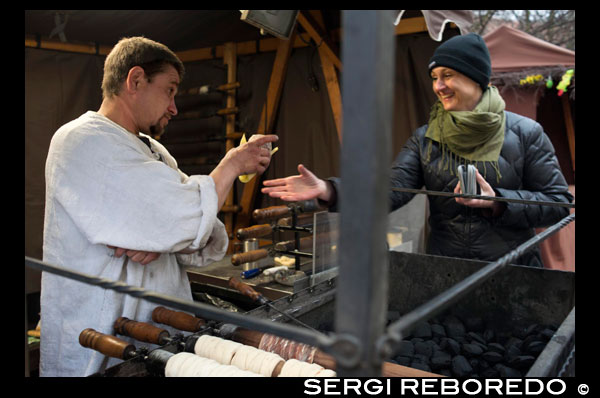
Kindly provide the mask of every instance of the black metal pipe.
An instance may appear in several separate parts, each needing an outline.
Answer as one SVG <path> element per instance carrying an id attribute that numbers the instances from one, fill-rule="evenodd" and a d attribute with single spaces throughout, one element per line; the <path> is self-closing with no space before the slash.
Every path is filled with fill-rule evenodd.
<path id="1" fill-rule="evenodd" d="M 395 45 L 393 10 L 344 10 L 342 14 L 343 37 L 342 42 L 342 61 L 344 68 L 342 79 L 343 126 L 344 132 L 340 158 L 342 187 L 339 193 L 340 227 L 338 258 L 339 268 L 335 313 L 335 332 L 352 334 L 361 342 L 363 347 L 359 365 L 351 367 L 338 365 L 336 370 L 339 377 L 367 377 L 380 376 L 382 361 L 375 344 L 384 332 L 388 290 L 388 266 L 386 240 L 388 209 L 383 204 L 387 202 L 389 193 L 389 169 L 393 118 Z"/>
<path id="2" fill-rule="evenodd" d="M 489 196 L 465 194 L 458 194 L 451 192 L 445 192 L 426 190 L 421 189 L 403 188 L 396 187 L 394 188 L 389 188 L 393 191 L 408 193 L 432 195 L 433 196 L 441 196 L 453 198 L 477 199 L 512 203 L 523 204 L 538 205 L 558 207 L 575 208 L 575 204 L 573 203 L 556 202 L 531 200 Z"/>
<path id="3" fill-rule="evenodd" d="M 335 356 L 336 345 L 342 342 L 354 341 L 351 337 L 336 335 L 329 336 L 321 333 L 283 323 L 273 322 L 231 312 L 202 303 L 192 302 L 168 296 L 120 282 L 97 277 L 49 264 L 25 255 L 25 265 L 38 270 L 51 273 L 103 288 L 112 290 L 158 304 L 168 306 L 183 311 L 189 312 L 205 319 L 210 319 L 222 322 L 235 324 L 244 328 L 277 335 L 285 338 L 321 348 L 323 351 L 331 353 Z"/>

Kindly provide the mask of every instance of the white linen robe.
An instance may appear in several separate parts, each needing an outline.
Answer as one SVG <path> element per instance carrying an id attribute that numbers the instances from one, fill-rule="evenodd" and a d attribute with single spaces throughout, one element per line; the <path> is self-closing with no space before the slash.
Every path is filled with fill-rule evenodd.
<path id="1" fill-rule="evenodd" d="M 150 138 L 153 152 L 137 137 L 109 119 L 93 111 L 88 112 L 59 128 L 52 139 L 46 164 L 46 193 L 43 256 L 45 262 L 102 278 L 119 281 L 180 299 L 193 300 L 185 267 L 206 265 L 223 258 L 229 241 L 224 226 L 217 217 L 218 200 L 213 179 L 209 176 L 188 176 L 179 170 L 175 161 L 163 145 Z M 79 345 L 78 337 L 82 330 L 91 328 L 106 334 L 114 334 L 113 323 L 120 316 L 139 321 L 152 323 L 150 314 L 157 304 L 49 273 L 42 272 L 40 376 L 85 376 L 121 362 Z M 118 259 L 107 245 L 123 248 L 162 253 L 159 258 L 144 266 L 131 260 L 124 266 L 125 255 Z M 190 255 L 173 254 L 183 249 L 199 249 Z M 118 336 L 140 347 L 145 344 Z M 159 153 L 163 161 L 157 160 Z"/>

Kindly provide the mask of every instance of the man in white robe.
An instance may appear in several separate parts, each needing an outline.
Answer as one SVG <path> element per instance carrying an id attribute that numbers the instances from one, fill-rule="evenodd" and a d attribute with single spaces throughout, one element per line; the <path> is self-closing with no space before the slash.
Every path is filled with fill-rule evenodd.
<path id="1" fill-rule="evenodd" d="M 270 153 L 262 145 L 278 140 L 274 135 L 256 136 L 246 144 L 231 150 L 209 176 L 188 176 L 179 170 L 175 160 L 164 147 L 149 135 L 162 132 L 170 119 L 177 114 L 174 98 L 183 73 L 183 65 L 167 47 L 145 38 L 122 39 L 107 57 L 104 68 L 103 103 L 97 112 L 89 111 L 58 129 L 51 141 L 46 166 L 46 196 L 43 256 L 45 262 L 102 278 L 119 281 L 170 296 L 193 301 L 185 267 L 200 267 L 221 259 L 227 250 L 228 236 L 217 214 L 238 175 L 264 172 L 270 161 Z M 156 305 L 147 301 L 45 272 L 42 272 L 40 376 L 86 376 L 121 362 L 79 345 L 78 336 L 85 328 L 92 328 L 102 333 L 113 334 L 113 321 L 122 316 L 138 321 L 151 323 L 151 312 Z"/>

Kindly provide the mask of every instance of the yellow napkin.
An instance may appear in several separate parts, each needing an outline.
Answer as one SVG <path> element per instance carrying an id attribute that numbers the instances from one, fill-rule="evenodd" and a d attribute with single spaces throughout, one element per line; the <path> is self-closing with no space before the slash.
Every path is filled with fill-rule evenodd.
<path id="1" fill-rule="evenodd" d="M 250 181 L 255 177 L 256 173 L 252 173 L 254 174 L 249 174 L 241 175 L 238 177 L 239 179 L 242 183 L 246 183 Z M 239 143 L 239 145 L 244 145 L 247 141 L 244 133 Z M 278 149 L 278 147 L 275 148 L 271 150 L 271 155 L 273 155 Z"/>

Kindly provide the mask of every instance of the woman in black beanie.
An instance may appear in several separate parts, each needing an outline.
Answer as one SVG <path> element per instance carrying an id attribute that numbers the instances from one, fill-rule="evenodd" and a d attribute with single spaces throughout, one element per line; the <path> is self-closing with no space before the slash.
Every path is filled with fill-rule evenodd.
<path id="1" fill-rule="evenodd" d="M 496 87 L 490 85 L 491 63 L 489 52 L 481 36 L 471 33 L 449 39 L 437 48 L 430 60 L 429 67 L 433 90 L 439 100 L 432 107 L 428 124 L 417 129 L 398 155 L 391 169 L 391 186 L 418 189 L 425 186 L 427 190 L 461 193 L 456 170 L 459 165 L 473 165 L 477 168 L 476 179 L 480 194 L 486 196 L 569 203 L 573 200 L 559 166 L 552 144 L 540 125 L 533 120 L 504 110 L 505 104 Z M 568 208 L 521 204 L 484 200 L 430 196 L 430 234 L 427 246 L 427 254 L 492 261 L 496 260 L 535 235 L 534 228 L 552 225 L 568 215 Z M 298 165 L 300 175 L 265 181 L 262 192 L 283 200 L 292 201 L 318 198 L 329 206 L 330 211 L 335 211 L 340 182 L 339 178 L 320 179 L 303 166 Z M 543 267 L 539 250 L 531 250 L 516 260 L 516 264 Z M 414 194 L 390 191 L 391 211 L 397 209 L 411 200 Z"/>

